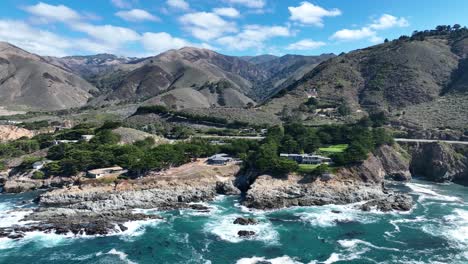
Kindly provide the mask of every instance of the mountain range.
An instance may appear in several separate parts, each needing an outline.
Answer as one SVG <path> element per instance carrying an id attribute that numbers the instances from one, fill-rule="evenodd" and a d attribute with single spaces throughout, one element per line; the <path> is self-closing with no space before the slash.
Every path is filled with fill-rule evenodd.
<path id="1" fill-rule="evenodd" d="M 352 113 L 369 112 L 384 112 L 391 115 L 398 115 L 401 120 L 419 123 L 429 120 L 432 125 L 440 121 L 443 127 L 449 119 L 464 120 L 463 113 L 467 111 L 468 73 L 468 30 L 464 28 L 452 28 L 448 26 L 430 30 L 422 31 L 374 46 L 338 55 L 324 54 L 317 56 L 286 55 L 281 57 L 270 55 L 236 57 L 224 55 L 207 49 L 187 47 L 177 50 L 171 50 L 149 58 L 129 58 L 106 54 L 57 58 L 34 55 L 7 43 L 0 43 L 0 103 L 7 107 L 19 107 L 36 110 L 56 110 L 91 105 L 103 105 L 119 103 L 160 104 L 173 109 L 251 108 L 256 106 L 264 111 L 278 114 L 285 106 L 308 111 L 303 106 L 312 96 L 325 105 L 346 105 Z"/>

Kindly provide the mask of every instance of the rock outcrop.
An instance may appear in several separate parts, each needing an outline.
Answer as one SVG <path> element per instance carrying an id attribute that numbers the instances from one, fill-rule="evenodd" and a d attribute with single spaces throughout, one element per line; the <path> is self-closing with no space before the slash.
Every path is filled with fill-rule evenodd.
<path id="1" fill-rule="evenodd" d="M 242 225 L 254 225 L 258 224 L 258 222 L 257 220 L 253 218 L 249 218 L 239 217 L 240 218 L 236 218 L 233 223 L 235 224 Z"/>
<path id="2" fill-rule="evenodd" d="M 427 178 L 429 180 L 437 182 L 446 182 L 451 181 L 467 185 L 468 183 L 468 159 L 466 154 L 458 153 L 451 145 L 436 142 L 434 143 L 422 144 L 416 147 L 413 153 L 413 157 L 410 165 L 410 169 L 413 175 Z"/>
<path id="3" fill-rule="evenodd" d="M 390 193 L 383 189 L 385 175 L 390 174 L 399 174 L 408 176 L 406 164 L 407 162 L 395 151 L 395 147 L 387 146 L 383 146 L 373 154 L 369 155 L 368 159 L 360 164 L 350 166 L 340 169 L 330 177 L 321 177 L 314 179 L 309 179 L 305 176 L 294 174 L 289 175 L 285 178 L 277 178 L 267 175 L 262 175 L 258 177 L 247 192 L 243 204 L 248 207 L 259 209 L 271 209 L 295 206 L 306 206 L 332 204 L 344 204 L 365 201 L 374 201 L 375 205 L 380 205 L 387 201 L 393 205 L 389 207 L 395 210 L 406 210 L 408 204 L 412 204 L 412 200 L 402 199 L 396 200 L 390 197 L 401 197 Z M 377 206 L 377 209 L 387 210 L 386 206 Z"/>
<path id="4" fill-rule="evenodd" d="M 26 129 L 11 125 L 0 125 L 0 142 L 14 140 L 24 137 L 30 138 L 34 136 L 34 132 L 27 129 Z"/>
<path id="5" fill-rule="evenodd" d="M 26 177 L 5 177 L 3 184 L 3 191 L 6 193 L 21 193 L 35 190 L 39 189 L 54 188 L 59 188 L 68 185 L 73 184 L 74 179 L 70 178 L 55 177 L 53 178 L 42 180 L 36 180 Z"/>
<path id="6" fill-rule="evenodd" d="M 398 211 L 407 211 L 411 210 L 413 204 L 413 200 L 411 196 L 403 194 L 392 194 L 387 196 L 386 196 L 381 199 L 376 199 L 368 202 L 358 207 L 364 211 L 369 211 L 374 208 L 380 211 L 387 212 L 395 210 Z"/>
<path id="7" fill-rule="evenodd" d="M 409 171 L 410 163 L 411 156 L 403 149 L 397 144 L 395 144 L 392 146 L 385 145 L 379 148 L 375 152 L 375 156 L 379 159 L 387 177 L 393 180 L 400 181 L 411 181 L 411 172 Z"/>

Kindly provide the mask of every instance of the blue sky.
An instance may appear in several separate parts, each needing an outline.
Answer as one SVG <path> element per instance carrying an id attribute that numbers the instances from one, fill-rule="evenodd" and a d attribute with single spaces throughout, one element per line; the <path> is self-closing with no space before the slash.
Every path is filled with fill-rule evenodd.
<path id="1" fill-rule="evenodd" d="M 287 53 L 314 55 L 324 53 L 340 53 L 380 43 L 386 38 L 393 39 L 405 34 L 410 35 L 413 30 L 431 29 L 440 24 L 455 24 L 468 25 L 468 0 L 452 0 L 447 2 L 438 0 L 310 0 L 306 1 L 280 0 L 44 0 L 1 0 L 0 5 L 0 41 L 6 41 L 37 54 L 57 56 L 108 53 L 136 57 L 155 55 L 166 50 L 186 46 L 204 47 L 229 55 L 248 55 L 269 54 L 282 55 Z"/>

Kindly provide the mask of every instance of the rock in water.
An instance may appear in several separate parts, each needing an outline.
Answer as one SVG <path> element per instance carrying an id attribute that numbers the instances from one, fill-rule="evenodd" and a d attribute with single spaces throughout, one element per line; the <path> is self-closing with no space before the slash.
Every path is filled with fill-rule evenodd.
<path id="1" fill-rule="evenodd" d="M 237 217 L 233 223 L 235 224 L 242 225 L 254 225 L 258 224 L 258 221 L 256 219 L 252 218 L 248 218 L 239 217 L 238 219 Z"/>
<path id="2" fill-rule="evenodd" d="M 253 231 L 240 230 L 239 232 L 238 230 L 238 236 L 241 237 L 250 237 L 255 236 L 256 233 Z"/>
<path id="3" fill-rule="evenodd" d="M 369 211 L 374 208 L 380 211 L 387 212 L 395 210 L 396 211 L 408 211 L 412 209 L 413 203 L 412 197 L 408 195 L 404 194 L 391 194 L 384 198 L 377 199 L 367 202 L 359 207 L 362 211 Z"/>

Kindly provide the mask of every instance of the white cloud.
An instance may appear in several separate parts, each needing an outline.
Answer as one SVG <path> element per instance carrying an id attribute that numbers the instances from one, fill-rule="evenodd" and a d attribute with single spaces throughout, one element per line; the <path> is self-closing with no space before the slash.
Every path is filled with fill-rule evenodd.
<path id="1" fill-rule="evenodd" d="M 262 8 L 266 5 L 266 1 L 264 0 L 227 0 L 228 3 L 234 4 L 238 4 L 243 5 L 250 8 Z"/>
<path id="2" fill-rule="evenodd" d="M 287 27 L 277 26 L 270 26 L 250 25 L 246 25 L 243 29 L 239 34 L 231 36 L 225 36 L 218 39 L 217 40 L 218 43 L 230 49 L 237 50 L 243 50 L 251 48 L 255 48 L 260 49 L 264 47 L 264 42 L 269 39 L 276 37 L 284 37 L 291 36 L 293 33 Z"/>
<path id="3" fill-rule="evenodd" d="M 358 40 L 372 37 L 376 36 L 376 32 L 367 27 L 363 27 L 365 28 L 357 29 L 343 29 L 338 31 L 333 34 L 331 38 L 337 40 L 345 41 Z"/>
<path id="4" fill-rule="evenodd" d="M 128 1 L 124 0 L 111 0 L 111 3 L 115 6 L 119 8 L 130 8 L 131 6 L 131 5 Z"/>
<path id="5" fill-rule="evenodd" d="M 366 39 L 374 43 L 378 43 L 384 41 L 380 36 L 379 38 L 377 31 L 397 27 L 405 27 L 409 25 L 409 23 L 406 19 L 401 17 L 399 18 L 388 14 L 384 14 L 379 18 L 373 21 L 373 23 L 359 29 L 343 29 L 336 32 L 331 36 L 331 39 L 342 41 L 352 41 Z"/>
<path id="6" fill-rule="evenodd" d="M 72 46 L 72 43 L 68 40 L 48 31 L 42 30 L 32 27 L 21 21 L 11 20 L 0 20 L 0 41 L 4 41 L 20 47 L 28 51 L 41 55 L 47 55 L 62 56 L 67 55 L 66 50 Z"/>
<path id="7" fill-rule="evenodd" d="M 236 18 L 240 16 L 240 13 L 237 9 L 233 8 L 229 7 L 231 8 L 217 8 L 213 9 L 213 12 L 218 15 L 221 16 L 233 18 Z"/>
<path id="8" fill-rule="evenodd" d="M 127 21 L 137 22 L 142 21 L 159 21 L 159 18 L 142 9 L 131 9 L 133 10 L 124 11 L 120 11 L 115 14 L 117 16 Z"/>
<path id="9" fill-rule="evenodd" d="M 292 6 L 288 7 L 290 14 L 291 12 L 290 20 L 298 22 L 305 25 L 323 26 L 323 17 L 333 17 L 338 16 L 342 14 L 340 10 L 335 8 L 336 9 L 327 10 L 319 6 L 306 1 L 303 1 L 299 6 L 295 7 Z"/>
<path id="10" fill-rule="evenodd" d="M 189 3 L 184 0 L 167 0 L 167 5 L 173 8 L 178 9 L 185 10 L 189 10 L 190 8 L 190 7 Z"/>
<path id="11" fill-rule="evenodd" d="M 307 50 L 316 49 L 326 45 L 326 43 L 325 42 L 310 40 L 312 39 L 305 39 L 291 44 L 286 47 L 286 49 L 291 50 L 302 50 L 300 51 Z"/>
<path id="12" fill-rule="evenodd" d="M 187 46 L 194 46 L 189 41 L 179 38 L 174 37 L 169 34 L 165 32 L 161 32 L 157 33 L 148 32 L 143 34 L 142 39 L 142 43 L 145 49 L 150 52 L 154 55 L 166 51 L 170 49 L 178 49 Z"/>
<path id="13" fill-rule="evenodd" d="M 405 18 L 401 17 L 400 18 L 387 14 L 383 14 L 379 19 L 375 20 L 374 21 L 369 27 L 376 30 L 381 30 L 390 28 L 395 27 L 405 27 L 409 26 L 409 23 Z"/>
<path id="14" fill-rule="evenodd" d="M 114 45 L 115 46 L 123 44 L 127 42 L 136 41 L 140 39 L 140 35 L 136 32 L 132 30 L 127 28 L 114 26 L 110 25 L 95 25 L 84 23 L 76 23 L 70 26 L 75 30 L 82 32 L 87 34 L 97 40 L 101 41 L 110 45 Z"/>
<path id="15" fill-rule="evenodd" d="M 68 22 L 80 19 L 80 15 L 75 11 L 63 5 L 56 5 L 58 6 L 51 5 L 41 2 L 37 3 L 39 4 L 25 7 L 24 10 L 34 15 L 39 17 L 45 21 L 53 21 Z"/>
<path id="16" fill-rule="evenodd" d="M 193 13 L 186 14 L 179 18 L 179 20 L 183 25 L 185 29 L 189 32 L 195 37 L 205 41 L 220 37 L 221 36 L 226 33 L 232 33 L 237 31 L 236 25 L 234 23 L 226 21 L 216 14 L 207 12 L 199 12 Z"/>

